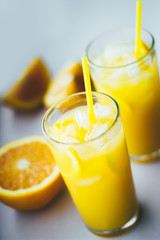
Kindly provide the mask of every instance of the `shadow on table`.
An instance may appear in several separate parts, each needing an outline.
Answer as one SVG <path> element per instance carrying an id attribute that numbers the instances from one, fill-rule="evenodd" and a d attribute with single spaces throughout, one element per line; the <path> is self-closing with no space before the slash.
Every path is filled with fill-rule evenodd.
<path id="1" fill-rule="evenodd" d="M 54 215 L 55 216 L 58 214 L 62 215 L 67 213 L 65 212 L 70 210 L 70 208 L 73 208 L 73 203 L 70 196 L 68 191 L 66 187 L 64 187 L 64 188 L 60 194 L 45 207 L 41 209 L 32 211 L 16 211 L 16 216 L 20 221 L 20 219 L 25 217 L 25 218 L 29 217 L 30 218 L 36 218 L 40 216 L 46 217 L 45 216 L 49 217 Z"/>
<path id="2" fill-rule="evenodd" d="M 148 233 L 147 235 L 149 238 L 146 239 L 152 239 L 149 236 L 150 235 L 149 233 L 153 231 L 153 223 L 154 221 L 152 211 L 148 204 L 147 204 L 143 202 L 142 201 L 139 205 L 139 218 L 135 227 L 131 230 L 134 234 L 134 231 L 136 236 L 136 232 L 138 232 L 139 238 L 140 239 L 144 239 L 144 235 L 145 237 L 146 233 Z M 128 235 L 130 233 L 129 231 Z"/>

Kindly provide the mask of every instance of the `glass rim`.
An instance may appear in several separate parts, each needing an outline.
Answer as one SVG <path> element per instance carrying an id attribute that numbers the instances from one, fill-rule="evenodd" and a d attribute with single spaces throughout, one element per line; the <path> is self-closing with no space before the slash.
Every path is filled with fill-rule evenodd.
<path id="1" fill-rule="evenodd" d="M 87 141 L 75 143 L 66 143 L 58 141 L 50 136 L 48 134 L 45 126 L 46 120 L 49 115 L 54 109 L 57 106 L 72 97 L 82 95 L 86 95 L 86 92 L 83 91 L 83 92 L 76 93 L 69 96 L 63 99 L 50 107 L 45 114 L 42 120 L 42 130 L 45 137 L 52 142 L 56 142 L 55 143 L 67 146 L 72 145 L 77 146 L 89 143 L 90 142 L 92 142 L 98 139 L 103 136 L 112 129 L 115 124 L 119 118 L 120 114 L 119 110 L 119 106 L 115 99 L 108 95 L 104 93 L 100 93 L 98 92 L 92 91 L 92 95 L 94 98 L 94 95 L 99 95 L 99 100 L 100 98 L 100 96 L 104 96 L 108 98 L 112 101 L 113 101 L 116 107 L 116 115 L 113 122 L 109 128 L 99 135 L 98 136 Z M 87 107 L 87 104 L 86 105 Z"/>
<path id="2" fill-rule="evenodd" d="M 125 28 L 115 29 L 108 31 L 102 33 L 98 35 L 87 45 L 86 49 L 85 54 L 88 60 L 88 64 L 93 67 L 103 70 L 113 70 L 123 68 L 130 66 L 131 66 L 140 62 L 146 58 L 153 49 L 155 44 L 155 41 L 153 35 L 148 31 L 144 29 L 141 29 L 141 34 L 142 32 L 147 33 L 147 34 L 151 39 L 152 42 L 150 47 L 146 53 L 140 58 L 129 63 L 120 65 L 113 67 L 108 67 L 100 66 L 96 64 L 89 58 L 89 53 L 88 55 L 89 50 L 93 43 L 102 37 L 107 34 L 111 34 L 112 32 L 116 32 L 126 30 L 135 30 L 136 32 L 136 28 L 132 27 L 127 27 Z"/>

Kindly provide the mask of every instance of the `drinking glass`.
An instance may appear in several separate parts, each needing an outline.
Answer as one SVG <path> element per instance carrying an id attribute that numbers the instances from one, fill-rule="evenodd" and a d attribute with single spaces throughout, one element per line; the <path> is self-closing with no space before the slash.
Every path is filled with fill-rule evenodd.
<path id="1" fill-rule="evenodd" d="M 104 64 L 101 58 L 102 57 L 114 58 L 115 51 L 106 51 L 106 47 L 115 44 L 122 43 L 122 49 L 123 47 L 123 43 L 127 47 L 130 43 L 134 44 L 135 36 L 135 29 L 129 28 L 114 30 L 103 34 L 94 39 L 88 46 L 86 52 L 89 63 L 91 75 L 97 91 L 111 95 L 117 101 L 119 105 L 128 148 L 131 159 L 138 161 L 148 161 L 156 159 L 159 155 L 160 143 L 160 89 L 156 53 L 154 47 L 154 38 L 149 32 L 142 30 L 141 35 L 141 39 L 147 48 L 145 53 L 139 60 L 129 60 L 126 64 L 121 63 L 120 58 L 118 59 L 120 63 L 116 62 L 116 66 Z M 121 49 L 117 51 L 122 51 L 122 55 L 125 52 Z"/>
<path id="2" fill-rule="evenodd" d="M 53 134 L 52 129 L 55 123 L 60 120 L 63 123 L 63 118 L 68 112 L 76 110 L 79 107 L 87 107 L 86 95 L 85 92 L 76 94 L 71 95 L 50 108 L 45 115 L 43 121 L 43 132 L 50 146 L 58 166 L 75 204 L 78 209 L 81 216 L 88 229 L 95 233 L 102 235 L 111 235 L 129 228 L 134 225 L 138 217 L 138 204 L 133 181 L 129 157 L 120 116 L 118 104 L 114 99 L 107 95 L 94 92 L 92 93 L 94 106 L 97 103 L 113 109 L 115 113 L 115 118 L 111 126 L 97 137 L 87 141 L 79 143 L 65 143 L 57 140 Z"/>

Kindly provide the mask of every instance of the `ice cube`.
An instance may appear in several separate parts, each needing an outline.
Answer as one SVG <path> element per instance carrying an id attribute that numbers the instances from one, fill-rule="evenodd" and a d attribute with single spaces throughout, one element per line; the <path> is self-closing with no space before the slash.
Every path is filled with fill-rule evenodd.
<path id="1" fill-rule="evenodd" d="M 51 135 L 53 138 L 54 139 L 60 142 L 67 143 L 79 143 L 79 142 L 76 138 L 76 132 L 75 128 L 72 125 L 71 123 L 70 126 L 69 124 L 66 128 L 66 131 L 62 131 L 64 130 L 60 128 L 60 129 L 55 126 L 53 126 Z M 74 133 L 75 135 L 73 135 Z"/>
<path id="2" fill-rule="evenodd" d="M 114 85 L 115 85 L 115 81 L 114 83 L 115 80 L 125 74 L 125 70 L 122 68 L 120 69 L 114 69 L 112 73 L 112 75 L 111 73 L 107 79 L 107 81 L 110 80 L 114 80 L 112 81 L 110 81 L 109 85 L 110 83 Z M 117 87 L 120 83 L 120 81 L 116 81 L 116 82 Z"/>
<path id="3" fill-rule="evenodd" d="M 151 66 L 153 59 L 153 57 L 149 55 L 148 57 L 144 59 L 145 64 L 149 66 Z"/>
<path id="4" fill-rule="evenodd" d="M 53 127 L 50 127 L 49 132 L 50 136 L 54 139 L 58 141 L 59 141 L 59 138 L 61 134 L 60 132 L 60 128 L 59 130 L 56 126 L 53 125 Z"/>
<path id="5" fill-rule="evenodd" d="M 94 63 L 99 66 L 103 66 L 103 60 L 99 57 L 98 57 L 94 59 Z"/>
<path id="6" fill-rule="evenodd" d="M 74 114 L 75 119 L 80 129 L 81 128 L 82 128 L 86 130 L 89 128 L 89 119 L 87 111 L 83 110 L 85 109 L 80 109 L 80 108 L 76 110 Z"/>
<path id="7" fill-rule="evenodd" d="M 108 59 L 108 61 L 112 61 L 117 59 L 120 58 L 130 58 L 131 53 L 135 52 L 134 51 L 134 43 L 130 42 L 116 42 L 114 43 L 113 43 L 107 46 L 105 50 L 104 49 L 104 54 L 103 54 L 106 59 Z"/>
<path id="8" fill-rule="evenodd" d="M 69 123 L 67 127 L 66 125 L 65 134 L 68 135 L 69 134 L 73 136 L 74 137 L 76 137 L 77 136 L 76 123 L 70 123 L 70 125 Z"/>
<path id="9" fill-rule="evenodd" d="M 68 135 L 64 133 L 65 134 L 62 134 L 59 140 L 60 140 L 60 142 L 71 144 L 74 143 L 79 143 L 79 141 L 75 138 L 71 136 L 68 136 Z"/>
<path id="10" fill-rule="evenodd" d="M 103 105 L 99 103 L 95 103 L 94 107 L 94 111 L 97 118 L 109 117 L 109 115 L 114 113 L 112 108 L 105 105 Z"/>
<path id="11" fill-rule="evenodd" d="M 94 153 L 95 155 L 95 152 L 100 150 L 101 151 L 100 149 L 103 147 L 104 139 L 105 138 L 101 137 L 99 138 L 98 138 L 91 142 L 89 142 L 90 146 L 94 149 L 92 150 Z"/>
<path id="12" fill-rule="evenodd" d="M 87 133 L 85 137 L 85 141 L 87 141 L 95 138 L 99 136 L 105 132 L 108 128 L 108 123 L 103 124 L 99 125 L 101 124 L 97 122 L 98 123 L 95 123 L 92 127 Z"/>
<path id="13" fill-rule="evenodd" d="M 140 71 L 140 70 L 138 65 L 134 67 L 132 66 L 128 68 L 128 76 L 130 77 L 134 77 L 138 75 Z"/>

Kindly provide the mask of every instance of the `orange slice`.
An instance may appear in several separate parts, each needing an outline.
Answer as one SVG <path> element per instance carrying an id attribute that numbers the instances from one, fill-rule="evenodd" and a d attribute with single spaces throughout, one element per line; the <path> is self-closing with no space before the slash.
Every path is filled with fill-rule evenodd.
<path id="1" fill-rule="evenodd" d="M 74 93 L 83 91 L 85 90 L 84 85 L 83 75 L 81 63 L 75 62 L 74 63 L 66 67 L 57 77 L 57 78 L 52 81 L 49 86 L 47 91 L 44 96 L 43 101 L 43 102 L 47 109 L 48 108 L 53 104 L 55 104 L 62 99 Z"/>
<path id="2" fill-rule="evenodd" d="M 20 210 L 33 210 L 41 208 L 48 204 L 52 199 L 56 197 L 61 190 L 64 184 L 57 165 L 56 164 L 52 153 L 44 138 L 39 136 L 31 136 L 10 143 L 0 148 L 0 200 L 7 205 Z"/>
<path id="3" fill-rule="evenodd" d="M 18 110 L 24 110 L 22 111 L 31 110 L 35 108 L 36 108 L 42 103 L 42 99 L 50 81 L 50 75 L 46 66 L 43 61 L 39 58 L 36 58 L 28 67 L 24 73 L 18 81 L 14 83 L 14 84 L 2 97 L 2 103 Z"/>

